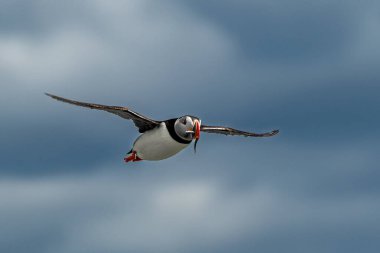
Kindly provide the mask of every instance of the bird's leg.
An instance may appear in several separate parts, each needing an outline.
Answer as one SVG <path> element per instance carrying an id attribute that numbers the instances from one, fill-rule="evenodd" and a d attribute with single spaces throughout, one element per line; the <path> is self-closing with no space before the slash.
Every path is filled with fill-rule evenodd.
<path id="1" fill-rule="evenodd" d="M 136 151 L 132 151 L 132 152 L 128 157 L 127 155 L 124 159 L 124 161 L 127 163 L 133 161 L 131 162 L 141 161 L 142 159 L 137 156 Z"/>

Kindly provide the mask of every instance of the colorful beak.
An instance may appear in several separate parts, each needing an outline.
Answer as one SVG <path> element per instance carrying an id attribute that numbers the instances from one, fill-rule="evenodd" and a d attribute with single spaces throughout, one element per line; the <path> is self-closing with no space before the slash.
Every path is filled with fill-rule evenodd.
<path id="1" fill-rule="evenodd" d="M 199 139 L 200 137 L 200 121 L 196 120 L 195 121 L 195 132 L 194 130 L 195 134 L 195 139 Z"/>
<path id="2" fill-rule="evenodd" d="M 195 134 L 194 136 L 195 140 L 194 145 L 194 152 L 196 152 L 196 146 L 198 141 L 200 137 L 200 126 L 201 122 L 200 121 L 196 119 L 194 123 L 195 123 L 194 130 Z"/>

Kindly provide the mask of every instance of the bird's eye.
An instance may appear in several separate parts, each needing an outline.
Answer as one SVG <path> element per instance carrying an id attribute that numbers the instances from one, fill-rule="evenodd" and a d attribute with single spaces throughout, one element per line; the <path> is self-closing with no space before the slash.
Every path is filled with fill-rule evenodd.
<path id="1" fill-rule="evenodd" d="M 185 116 L 183 123 L 185 124 L 183 125 L 186 125 L 187 121 Z"/>

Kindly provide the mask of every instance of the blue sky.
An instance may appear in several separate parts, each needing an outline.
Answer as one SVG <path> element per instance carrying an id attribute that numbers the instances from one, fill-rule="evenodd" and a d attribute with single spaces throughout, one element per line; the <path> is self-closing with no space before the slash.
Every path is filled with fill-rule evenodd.
<path id="1" fill-rule="evenodd" d="M 0 252 L 253 252 L 377 252 L 380 247 L 380 172 L 378 167 L 380 88 L 380 4 L 375 1 L 242 1 L 136 1 L 32 1 L 0 1 L 0 235 Z M 160 120 L 188 114 L 199 116 L 204 124 L 222 124 L 245 130 L 262 131 L 281 129 L 280 135 L 266 140 L 202 134 L 196 156 L 190 148 L 165 161 L 124 164 L 122 159 L 138 134 L 132 123 L 103 112 L 97 112 L 56 102 L 43 95 L 44 91 L 88 102 L 127 106 L 152 118 Z"/>

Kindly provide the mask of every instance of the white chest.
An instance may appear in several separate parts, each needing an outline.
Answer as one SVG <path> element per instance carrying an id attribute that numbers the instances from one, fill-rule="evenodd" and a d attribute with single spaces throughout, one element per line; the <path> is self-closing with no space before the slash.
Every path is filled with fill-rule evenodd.
<path id="1" fill-rule="evenodd" d="M 180 143 L 173 139 L 170 135 L 166 127 L 165 123 L 161 123 L 159 127 L 146 132 L 139 136 L 134 143 L 133 150 L 136 151 L 138 157 L 144 160 L 160 160 L 165 159 L 172 156 L 176 154 L 188 146 L 189 144 Z"/>

